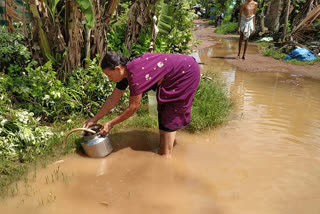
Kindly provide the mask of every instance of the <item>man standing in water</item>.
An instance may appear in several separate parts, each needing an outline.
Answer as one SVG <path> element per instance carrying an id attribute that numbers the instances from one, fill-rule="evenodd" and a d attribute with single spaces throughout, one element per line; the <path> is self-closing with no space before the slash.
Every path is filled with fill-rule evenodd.
<path id="1" fill-rule="evenodd" d="M 240 59 L 240 55 L 242 42 L 244 39 L 245 43 L 244 50 L 243 54 L 242 59 L 245 59 L 245 55 L 248 43 L 248 38 L 249 40 L 250 35 L 255 33 L 255 18 L 256 10 L 258 6 L 258 3 L 252 0 L 246 0 L 241 6 L 239 15 L 238 28 L 238 32 L 240 35 L 238 54 L 237 60 L 238 59 Z"/>

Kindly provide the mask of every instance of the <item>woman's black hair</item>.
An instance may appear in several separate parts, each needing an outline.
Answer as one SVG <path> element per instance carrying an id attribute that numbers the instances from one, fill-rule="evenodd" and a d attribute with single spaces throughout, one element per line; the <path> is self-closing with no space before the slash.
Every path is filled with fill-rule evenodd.
<path id="1" fill-rule="evenodd" d="M 120 54 L 115 51 L 109 51 L 104 57 L 101 63 L 101 68 L 104 69 L 109 69 L 113 70 L 116 68 L 114 67 L 120 65 L 124 66 L 132 60 L 140 56 L 142 56 L 141 55 L 128 58 Z"/>
<path id="2" fill-rule="evenodd" d="M 115 66 L 122 65 L 122 66 L 126 66 L 127 62 L 128 62 L 128 58 L 127 58 L 120 54 L 114 51 L 110 51 L 108 52 L 107 52 L 103 59 L 101 63 L 101 68 L 104 69 L 115 69 Z"/>

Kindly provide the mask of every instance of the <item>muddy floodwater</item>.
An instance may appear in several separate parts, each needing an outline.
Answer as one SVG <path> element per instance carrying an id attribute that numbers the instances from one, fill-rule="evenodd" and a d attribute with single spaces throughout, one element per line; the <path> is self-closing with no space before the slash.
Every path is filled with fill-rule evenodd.
<path id="1" fill-rule="evenodd" d="M 70 214 L 94 213 L 135 214 L 147 213 L 158 214 L 193 214 L 197 213 L 206 214 L 320 214 L 320 81 L 305 78 L 275 71 L 254 73 L 239 71 L 225 61 L 224 57 L 236 52 L 237 40 L 225 38 L 216 46 L 200 50 L 195 55 L 201 62 L 201 70 L 208 75 L 218 74 L 224 80 L 227 92 L 234 102 L 234 109 L 229 122 L 220 127 L 208 132 L 199 134 L 191 134 L 179 131 L 177 136 L 178 142 L 171 160 L 165 160 L 153 152 L 157 147 L 159 138 L 157 131 L 141 130 L 129 130 L 111 135 L 116 150 L 104 159 L 93 159 L 76 153 L 46 167 L 38 169 L 20 182 L 13 185 L 13 195 L 0 202 L 0 213 L 7 214 L 43 213 L 48 214 Z M 247 53 L 254 53 L 258 51 L 256 46 L 250 45 Z"/>

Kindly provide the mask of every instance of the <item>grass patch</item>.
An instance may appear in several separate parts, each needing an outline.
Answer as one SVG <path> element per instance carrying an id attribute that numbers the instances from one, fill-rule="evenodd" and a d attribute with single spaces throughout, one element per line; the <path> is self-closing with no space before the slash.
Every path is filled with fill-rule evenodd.
<path id="1" fill-rule="evenodd" d="M 231 106 L 231 102 L 224 89 L 224 87 L 219 78 L 216 75 L 213 80 L 201 79 L 199 86 L 197 90 L 194 98 L 194 102 L 192 108 L 192 115 L 190 125 L 186 127 L 186 130 L 193 132 L 206 130 L 216 126 L 226 121 L 227 118 L 230 112 Z"/>
<path id="2" fill-rule="evenodd" d="M 121 126 L 124 127 L 129 127 L 142 128 L 140 127 L 147 128 L 156 128 L 158 125 L 158 121 L 157 117 L 151 116 L 150 116 L 148 112 L 140 112 L 142 113 L 138 113 L 134 116 L 133 117 L 126 121 L 124 121 L 125 123 Z"/>
<path id="3" fill-rule="evenodd" d="M 216 33 L 221 34 L 232 34 L 237 33 L 238 29 L 238 23 L 230 22 L 226 23 L 224 23 L 216 28 L 215 31 Z"/>
<path id="4" fill-rule="evenodd" d="M 320 58 L 316 56 L 316 59 L 311 61 L 300 61 L 293 59 L 291 59 L 284 61 L 284 59 L 288 54 L 282 52 L 282 50 L 273 46 L 273 43 L 263 42 L 259 42 L 258 45 L 261 53 L 265 56 L 269 56 L 274 58 L 275 59 L 280 60 L 284 62 L 289 64 L 300 65 L 313 65 L 317 63 L 320 63 Z"/>
<path id="5" fill-rule="evenodd" d="M 209 25 L 213 25 L 214 24 L 214 20 L 210 19 L 212 20 L 208 20 L 205 22 Z"/>

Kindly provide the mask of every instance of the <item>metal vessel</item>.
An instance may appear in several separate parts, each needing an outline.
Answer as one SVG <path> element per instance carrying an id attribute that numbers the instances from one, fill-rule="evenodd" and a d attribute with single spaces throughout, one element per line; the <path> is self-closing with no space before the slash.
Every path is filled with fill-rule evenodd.
<path id="1" fill-rule="evenodd" d="M 112 152 L 113 148 L 111 140 L 109 137 L 109 134 L 101 135 L 98 134 L 100 130 L 102 127 L 102 125 L 98 124 L 92 126 L 87 129 L 83 128 L 79 128 L 71 130 L 66 136 L 65 139 L 65 143 L 67 138 L 72 132 L 78 131 L 82 131 L 81 135 L 82 135 L 81 145 L 84 151 L 89 157 L 96 158 L 101 158 L 106 156 Z"/>

